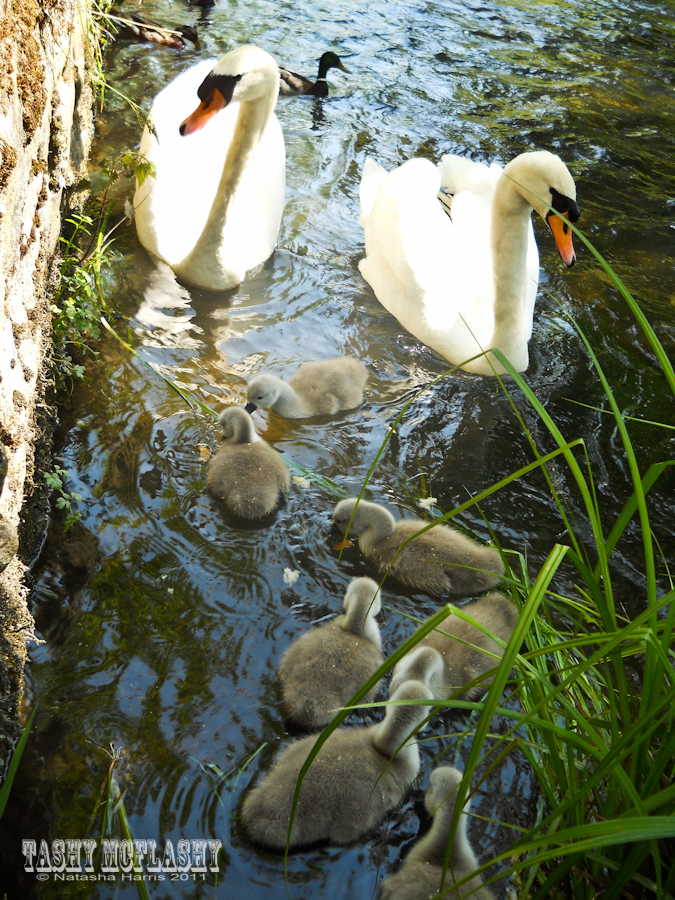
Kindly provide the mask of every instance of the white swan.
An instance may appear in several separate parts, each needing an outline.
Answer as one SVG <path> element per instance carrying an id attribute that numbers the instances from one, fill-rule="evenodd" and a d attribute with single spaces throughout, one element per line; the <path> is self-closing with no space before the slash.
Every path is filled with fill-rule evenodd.
<path id="1" fill-rule="evenodd" d="M 155 165 L 157 174 L 136 187 L 134 205 L 138 236 L 145 248 L 169 264 L 182 282 L 212 290 L 226 289 L 241 283 L 247 272 L 266 260 L 275 249 L 285 197 L 285 150 L 282 132 L 274 111 L 279 89 L 279 70 L 272 56 L 250 44 L 233 50 L 214 64 L 214 60 L 199 63 L 180 75 L 157 95 L 149 115 L 156 137 L 146 125 L 141 142 L 140 152 Z M 218 110 L 224 110 L 201 129 Z M 198 96 L 201 103 L 193 113 Z"/>
<path id="2" fill-rule="evenodd" d="M 519 372 L 528 367 L 528 350 L 538 279 L 538 253 L 530 217 L 532 207 L 546 220 L 552 231 L 562 260 L 570 267 L 575 260 L 570 227 L 549 210 L 548 203 L 574 223 L 579 217 L 574 181 L 561 159 L 545 150 L 520 154 L 503 169 L 494 164 L 490 167 L 455 156 L 445 155 L 438 166 L 416 157 L 389 173 L 371 159 L 366 160 L 361 183 L 361 223 L 365 232 L 366 256 L 358 266 L 380 301 L 408 331 L 457 366 L 484 350 L 499 347 Z M 490 354 L 462 366 L 466 371 L 487 375 L 505 371 Z M 451 199 L 451 219 L 445 212 L 437 196 L 441 187 Z"/>

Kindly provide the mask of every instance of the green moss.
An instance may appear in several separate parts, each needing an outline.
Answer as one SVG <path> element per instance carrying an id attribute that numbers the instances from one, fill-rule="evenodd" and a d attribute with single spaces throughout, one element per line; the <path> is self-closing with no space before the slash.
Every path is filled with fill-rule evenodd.
<path id="1" fill-rule="evenodd" d="M 42 173 L 42 174 L 48 171 L 47 165 L 45 161 L 40 159 L 33 159 L 31 163 L 31 174 L 35 176 Z"/>
<path id="2" fill-rule="evenodd" d="M 46 74 L 39 41 L 39 29 L 47 13 L 46 8 L 36 0 L 14 0 L 0 24 L 0 42 L 3 46 L 0 51 L 0 92 L 5 107 L 6 98 L 13 90 L 12 75 L 16 70 L 16 82 L 22 109 L 23 124 L 27 144 L 41 123 L 47 101 L 44 85 Z"/>
<path id="3" fill-rule="evenodd" d="M 9 145 L 6 141 L 0 139 L 0 154 L 1 158 L 0 167 L 0 190 L 4 189 L 9 180 L 10 176 L 16 165 L 17 159 L 17 154 L 14 148 Z"/>
<path id="4" fill-rule="evenodd" d="M 46 104 L 46 96 L 44 88 L 45 72 L 39 44 L 32 30 L 26 29 L 20 46 L 17 73 L 17 85 L 22 108 L 23 125 L 26 136 L 26 144 L 30 140 L 41 123 Z"/>

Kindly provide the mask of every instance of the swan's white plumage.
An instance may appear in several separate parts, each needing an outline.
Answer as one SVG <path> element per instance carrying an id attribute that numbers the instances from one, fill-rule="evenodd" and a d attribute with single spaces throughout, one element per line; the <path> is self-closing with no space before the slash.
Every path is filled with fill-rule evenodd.
<path id="1" fill-rule="evenodd" d="M 157 138 L 145 127 L 141 142 L 140 152 L 156 166 L 156 178 L 149 177 L 137 188 L 134 199 L 135 217 L 140 241 L 149 251 L 175 268 L 188 256 L 204 229 L 217 192 L 227 152 L 233 138 L 242 103 L 238 102 L 236 89 L 232 101 L 197 132 L 182 137 L 178 128 L 198 104 L 197 90 L 219 61 L 208 60 L 192 67 L 180 75 L 156 96 L 150 114 Z M 222 289 L 238 284 L 247 272 L 267 259 L 275 249 L 285 197 L 285 149 L 280 124 L 271 109 L 257 146 L 247 161 L 230 202 L 215 261 L 210 275 L 217 283 L 185 279 L 203 286 Z M 237 49 L 246 52 L 265 53 L 253 47 Z"/>
<path id="2" fill-rule="evenodd" d="M 494 193 L 503 170 L 494 164 L 489 167 L 457 156 L 445 155 L 437 167 L 427 159 L 415 158 L 389 173 L 369 159 L 365 163 L 361 185 L 361 223 L 365 232 L 366 256 L 358 265 L 380 301 L 408 331 L 456 365 L 493 346 L 495 294 L 491 232 Z M 528 209 L 517 209 L 518 215 L 527 217 L 522 248 L 524 261 L 518 326 L 509 341 L 499 344 L 519 371 L 527 368 L 527 342 L 531 336 L 540 261 Z M 521 155 L 520 161 L 530 156 L 541 170 L 548 166 L 571 198 L 575 197 L 574 184 L 562 162 L 551 154 L 541 152 Z M 452 194 L 451 219 L 444 211 L 437 197 L 440 187 Z M 486 374 L 493 373 L 489 363 L 484 358 L 464 368 Z M 544 179 L 536 183 L 544 200 L 550 195 Z M 522 205 L 522 195 L 512 202 Z"/>

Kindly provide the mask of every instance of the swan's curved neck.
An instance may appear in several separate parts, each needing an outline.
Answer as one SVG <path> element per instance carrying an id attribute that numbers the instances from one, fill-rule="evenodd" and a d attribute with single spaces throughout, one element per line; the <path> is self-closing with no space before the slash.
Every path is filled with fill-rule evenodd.
<path id="1" fill-rule="evenodd" d="M 419 849 L 422 853 L 425 860 L 442 866 L 445 857 L 455 804 L 450 797 L 443 807 L 436 810 L 431 828 L 423 840 Z M 466 815 L 462 812 L 457 823 L 452 849 L 451 863 L 458 867 L 465 867 L 469 870 L 477 868 L 478 864 L 467 838 L 466 831 L 467 820 Z"/>
<path id="2" fill-rule="evenodd" d="M 203 231 L 190 253 L 174 268 L 180 279 L 188 283 L 193 282 L 206 287 L 204 275 L 211 274 L 214 287 L 218 287 L 227 273 L 220 260 L 218 252 L 222 243 L 224 229 L 230 205 L 246 167 L 257 149 L 268 120 L 272 114 L 276 103 L 276 93 L 271 92 L 264 97 L 241 102 L 233 136 L 225 160 L 216 195 Z"/>
<path id="3" fill-rule="evenodd" d="M 394 533 L 396 524 L 392 515 L 384 508 L 373 505 L 368 508 L 368 522 L 366 527 L 362 531 L 359 538 L 359 544 L 363 547 L 363 543 L 370 544 L 389 538 Z M 360 513 L 357 507 L 357 516 Z"/>
<path id="4" fill-rule="evenodd" d="M 489 344 L 490 348 L 499 348 L 509 359 L 518 371 L 524 371 L 528 365 L 526 306 L 527 284 L 527 257 L 531 206 L 520 194 L 511 180 L 503 174 L 498 182 L 493 199 L 491 221 L 491 246 L 493 269 L 494 297 L 494 331 Z M 493 372 L 488 365 L 488 374 Z M 502 368 L 496 364 L 497 372 Z"/>
<path id="5" fill-rule="evenodd" d="M 415 762 L 419 765 L 419 749 L 414 735 L 402 746 L 402 744 L 420 721 L 420 707 L 416 706 L 388 707 L 386 717 L 379 725 L 374 726 L 375 732 L 373 743 L 376 749 L 391 759 L 396 755 L 397 759 Z"/>
<path id="6" fill-rule="evenodd" d="M 379 630 L 373 616 L 369 615 L 371 609 L 373 604 L 372 600 L 361 600 L 352 604 L 350 608 L 342 618 L 341 625 L 343 630 L 352 634 L 359 638 L 365 638 L 381 647 L 381 640 Z"/>
<path id="7" fill-rule="evenodd" d="M 283 417 L 305 417 L 309 415 L 308 409 L 291 385 L 281 379 L 276 382 L 278 389 L 278 396 L 273 405 L 276 412 Z"/>

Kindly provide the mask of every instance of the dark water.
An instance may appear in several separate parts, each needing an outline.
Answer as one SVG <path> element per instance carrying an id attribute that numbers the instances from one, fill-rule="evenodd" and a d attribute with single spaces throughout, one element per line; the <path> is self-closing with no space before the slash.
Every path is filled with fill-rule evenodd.
<path id="1" fill-rule="evenodd" d="M 323 49 L 338 51 L 353 74 L 330 73 L 331 95 L 325 102 L 295 99 L 277 107 L 287 148 L 287 198 L 278 249 L 266 267 L 224 296 L 187 291 L 147 257 L 128 226 L 117 241 L 122 256 L 105 275 L 110 300 L 129 320 L 115 323 L 140 354 L 217 411 L 244 398 L 245 379 L 265 365 L 287 378 L 302 361 L 345 353 L 364 358 L 372 373 L 366 406 L 335 419 L 294 422 L 257 412 L 260 433 L 288 457 L 356 492 L 404 398 L 447 369 L 443 361 L 405 332 L 378 303 L 356 269 L 364 238 L 357 221 L 359 172 L 368 153 L 389 167 L 418 154 L 436 159 L 445 151 L 503 163 L 524 149 L 550 148 L 564 157 L 577 182 L 583 228 L 633 291 L 669 352 L 675 337 L 674 4 L 601 2 L 286 3 L 220 1 L 212 11 L 158 2 L 143 4 L 142 13 L 159 21 L 195 24 L 204 49 L 176 52 L 146 45 L 121 44 L 108 51 L 108 78 L 146 108 L 165 82 L 199 58 L 220 55 L 242 42 L 256 42 L 290 67 L 311 74 Z M 152 897 L 285 898 L 282 860 L 251 847 L 237 826 L 236 809 L 246 786 L 271 763 L 286 733 L 275 672 L 282 651 L 312 623 L 338 611 L 350 577 L 372 573 L 354 548 L 338 561 L 327 521 L 334 501 L 317 488 L 294 486 L 286 506 L 264 527 L 240 528 L 204 493 L 205 451 L 217 448 L 218 430 L 115 342 L 105 337 L 86 385 L 77 385 L 61 414 L 60 449 L 83 520 L 65 536 L 57 518 L 35 572 L 34 604 L 41 644 L 33 649 L 27 689 L 41 710 L 28 762 L 35 805 L 43 804 L 41 837 L 84 837 L 106 773 L 108 744 L 124 748 L 120 782 L 134 837 L 157 840 L 218 837 L 225 848 L 218 882 L 149 884 Z M 674 424 L 673 405 L 647 343 L 617 291 L 583 247 L 574 270 L 565 272 L 542 223 L 537 223 L 542 272 L 527 381 L 568 439 L 585 438 L 608 531 L 632 490 L 613 421 L 595 408 L 607 405 L 589 359 L 566 314 L 572 314 L 594 345 L 624 414 Z M 371 496 L 414 514 L 423 486 L 447 510 L 531 461 L 531 452 L 508 400 L 493 380 L 457 374 L 413 402 L 371 480 Z M 426 822 L 422 801 L 433 759 L 461 766 L 469 746 L 457 746 L 451 735 L 466 722 L 445 715 L 425 735 L 423 776 L 380 833 L 347 848 L 321 847 L 291 855 L 287 869 L 293 898 L 369 898 Z M 486 500 L 481 511 L 503 545 L 526 554 L 532 576 L 565 530 L 542 478 L 533 474 Z M 506 849 L 536 815 L 537 800 L 526 765 L 515 754 L 478 790 L 469 834 L 482 862 Z M 617 592 L 629 610 L 640 609 L 644 584 L 640 531 L 631 526 L 612 560 Z M 387 584 L 381 623 L 388 652 L 413 630 L 403 613 L 427 617 L 439 603 Z M 137 144 L 140 130 L 132 113 L 110 93 L 99 123 L 98 153 L 106 156 Z M 673 478 L 666 474 L 649 499 L 652 525 L 665 559 L 673 559 Z M 641 469 L 673 455 L 673 431 L 637 424 L 629 426 Z M 590 536 L 569 473 L 561 464 L 554 471 L 579 535 Z M 512 396 L 542 450 L 553 449 L 550 439 L 518 390 Z M 204 770 L 210 762 L 234 774 L 262 746 L 254 761 L 216 795 Z M 40 897 L 88 897 L 89 886 L 44 883 Z M 458 520 L 486 540 L 490 530 L 473 507 Z M 282 580 L 287 567 L 300 573 L 292 587 Z M 93 897 L 114 897 L 116 889 L 98 886 Z M 6 852 L 20 860 L 18 845 L 6 839 Z M 556 589 L 575 590 L 562 571 Z M 32 835 L 16 823 L 12 840 Z M 117 889 L 130 897 L 137 889 L 127 883 Z"/>

